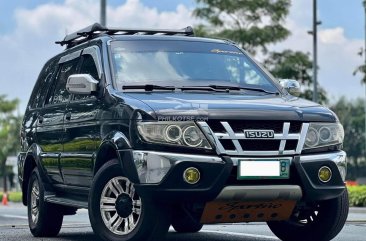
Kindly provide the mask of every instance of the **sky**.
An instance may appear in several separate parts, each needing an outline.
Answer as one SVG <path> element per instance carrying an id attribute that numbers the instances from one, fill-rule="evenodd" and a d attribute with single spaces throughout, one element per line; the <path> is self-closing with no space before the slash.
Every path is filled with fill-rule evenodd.
<path id="1" fill-rule="evenodd" d="M 53 42 L 63 39 L 66 33 L 72 32 L 99 21 L 99 0 L 0 0 L 0 95 L 6 94 L 10 98 L 17 98 L 21 100 L 20 110 L 24 110 L 37 77 L 44 63 L 50 58 L 64 49 Z M 319 0 L 318 5 L 318 15 L 322 23 L 319 27 L 319 50 L 318 54 L 319 62 L 319 84 L 326 89 L 331 100 L 334 101 L 343 95 L 351 99 L 365 96 L 365 88 L 360 83 L 361 75 L 354 76 L 353 72 L 357 66 L 363 63 L 363 58 L 357 54 L 364 45 L 364 11 L 361 0 Z M 180 28 L 190 25 L 196 25 L 201 21 L 192 17 L 192 12 L 196 5 L 195 0 L 107 0 L 107 25 L 113 27 L 127 27 Z M 299 50 L 312 54 L 312 37 L 306 32 L 312 28 L 312 0 L 293 0 L 289 15 L 285 23 L 286 27 L 292 32 L 291 36 L 283 42 L 269 46 L 271 50 L 280 51 L 286 49 Z"/>

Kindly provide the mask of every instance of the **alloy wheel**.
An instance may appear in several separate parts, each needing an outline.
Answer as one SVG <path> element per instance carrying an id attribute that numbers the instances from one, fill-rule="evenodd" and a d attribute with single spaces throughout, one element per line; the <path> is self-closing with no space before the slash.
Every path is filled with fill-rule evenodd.
<path id="1" fill-rule="evenodd" d="M 101 194 L 100 203 L 100 210 L 103 221 L 105 225 L 109 230 L 115 234 L 120 235 L 125 235 L 131 233 L 135 228 L 139 220 L 141 215 L 142 207 L 141 198 L 137 194 L 133 185 L 127 178 L 120 176 L 111 179 L 105 186 Z"/>
<path id="2" fill-rule="evenodd" d="M 33 223 L 37 223 L 39 215 L 39 185 L 37 180 L 36 179 L 33 183 L 32 187 L 31 196 L 31 216 Z"/>

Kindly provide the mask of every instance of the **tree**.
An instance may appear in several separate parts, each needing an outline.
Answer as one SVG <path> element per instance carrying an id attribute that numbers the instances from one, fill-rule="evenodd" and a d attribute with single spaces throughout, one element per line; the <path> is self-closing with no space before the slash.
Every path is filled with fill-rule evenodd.
<path id="1" fill-rule="evenodd" d="M 231 39 L 239 44 L 249 52 L 255 54 L 257 47 L 266 53 L 267 49 L 267 45 L 273 43 L 286 39 L 289 35 L 289 31 L 283 26 L 284 21 L 289 12 L 290 0 L 204 0 L 197 0 L 198 6 L 194 12 L 195 16 L 207 21 L 210 25 L 200 25 L 198 31 L 199 35 Z"/>
<path id="2" fill-rule="evenodd" d="M 304 92 L 299 96 L 311 100 L 313 96 L 313 92 L 311 88 L 313 83 L 312 76 L 313 63 L 310 58 L 308 53 L 304 53 L 299 51 L 285 50 L 282 52 L 271 52 L 265 60 L 264 64 L 269 71 L 276 77 L 280 79 L 294 79 L 299 81 L 305 88 Z M 323 104 L 327 103 L 326 91 L 319 86 L 318 88 L 319 102 Z"/>
<path id="3" fill-rule="evenodd" d="M 8 155 L 16 153 L 18 149 L 19 143 L 19 123 L 19 117 L 14 116 L 14 111 L 18 104 L 18 99 L 11 100 L 7 100 L 5 95 L 0 96 L 0 163 L 1 171 L 3 175 L 4 185 L 4 192 L 7 192 L 7 185 L 6 164 L 6 160 Z"/>
<path id="4" fill-rule="evenodd" d="M 304 85 L 309 85 L 312 81 L 311 71 L 313 67 L 313 64 L 309 57 L 309 55 L 299 51 L 285 50 L 282 52 L 271 52 L 264 62 L 264 64 L 271 72 L 275 76 L 279 78 L 286 79 L 295 79 L 300 81 Z"/>
<path id="5" fill-rule="evenodd" d="M 203 36 L 225 38 L 235 41 L 250 53 L 255 54 L 257 49 L 261 49 L 267 55 L 264 64 L 275 77 L 285 79 L 295 79 L 300 81 L 305 88 L 304 92 L 299 96 L 311 100 L 313 96 L 313 92 L 311 88 L 312 78 L 312 62 L 308 54 L 298 51 L 285 50 L 282 52 L 268 52 L 267 46 L 286 39 L 291 33 L 282 25 L 289 12 L 290 0 L 196 0 L 199 6 L 194 10 L 194 15 L 207 21 L 210 25 L 200 25 L 195 28 L 196 35 Z M 319 102 L 323 104 L 327 102 L 326 91 L 319 86 Z"/>
<path id="6" fill-rule="evenodd" d="M 361 82 L 362 84 L 366 84 L 366 64 L 364 64 L 359 66 L 358 66 L 353 73 L 353 75 L 357 75 L 358 73 L 362 75 Z M 358 54 L 361 58 L 362 56 L 363 58 L 364 50 L 362 47 L 358 53 Z M 365 3 L 366 5 L 366 0 Z"/>
<path id="7" fill-rule="evenodd" d="M 342 97 L 331 108 L 338 116 L 339 120 L 343 125 L 345 132 L 344 149 L 347 153 L 348 158 L 354 167 L 355 173 L 351 173 L 353 178 L 358 177 L 359 173 L 360 162 L 362 161 L 362 156 L 365 162 L 366 153 L 364 149 L 365 145 L 365 141 L 364 136 L 365 129 L 364 122 L 365 124 L 364 105 L 363 100 L 360 98 L 354 101 L 349 101 Z"/>
<path id="8" fill-rule="evenodd" d="M 353 75 L 357 75 L 358 73 L 362 74 L 361 84 L 362 82 L 362 84 L 366 84 L 366 65 L 361 65 L 360 67 L 359 65 L 353 73 Z"/>

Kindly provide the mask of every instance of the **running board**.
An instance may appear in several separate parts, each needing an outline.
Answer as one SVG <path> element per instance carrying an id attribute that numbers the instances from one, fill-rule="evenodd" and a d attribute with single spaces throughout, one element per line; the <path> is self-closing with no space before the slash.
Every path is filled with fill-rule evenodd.
<path id="1" fill-rule="evenodd" d="M 87 202 L 79 201 L 62 197 L 59 197 L 52 195 L 48 196 L 45 196 L 45 199 L 44 199 L 46 202 L 60 205 L 72 207 L 79 208 L 83 208 L 88 209 L 88 204 Z"/>

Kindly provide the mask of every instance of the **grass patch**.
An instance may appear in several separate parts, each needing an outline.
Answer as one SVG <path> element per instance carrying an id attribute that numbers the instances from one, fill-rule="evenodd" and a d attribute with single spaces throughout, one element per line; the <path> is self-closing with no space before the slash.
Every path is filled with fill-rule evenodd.
<path id="1" fill-rule="evenodd" d="M 9 192 L 8 195 L 8 201 L 15 202 L 22 202 L 22 193 L 20 192 Z M 1 202 L 3 197 L 3 193 L 1 191 L 0 193 L 0 202 Z"/>
<path id="2" fill-rule="evenodd" d="M 366 207 L 366 185 L 361 185 L 359 186 L 348 186 L 349 200 L 350 206 L 361 207 Z"/>

